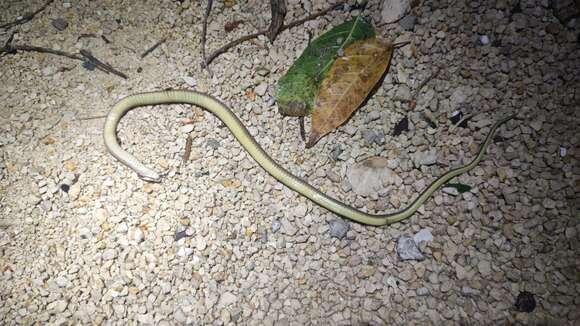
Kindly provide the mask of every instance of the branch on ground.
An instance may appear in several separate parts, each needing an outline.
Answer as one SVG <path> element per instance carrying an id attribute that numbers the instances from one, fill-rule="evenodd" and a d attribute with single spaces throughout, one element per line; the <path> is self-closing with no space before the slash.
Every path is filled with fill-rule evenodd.
<path id="1" fill-rule="evenodd" d="M 19 51 L 28 52 L 33 52 L 46 53 L 69 58 L 75 60 L 82 61 L 84 67 L 88 70 L 92 70 L 89 68 L 96 68 L 106 73 L 111 73 L 125 79 L 129 78 L 125 74 L 117 70 L 110 65 L 96 58 L 88 50 L 82 50 L 78 53 L 69 53 L 64 51 L 41 47 L 25 45 L 14 45 L 7 42 L 0 50 L 0 56 L 11 54 L 15 54 Z M 11 36 L 9 40 L 13 38 Z"/>
<path id="2" fill-rule="evenodd" d="M 19 17 L 14 21 L 1 25 L 0 24 L 0 29 L 8 29 L 15 26 L 29 22 L 31 20 L 38 14 L 48 7 L 54 0 L 48 0 L 45 4 L 35 11 L 34 12 L 25 14 Z"/>
<path id="3" fill-rule="evenodd" d="M 206 59 L 204 54 L 204 67 L 206 67 L 218 56 L 226 52 L 231 48 L 236 46 L 244 42 L 258 37 L 261 35 L 267 35 L 271 42 L 272 42 L 278 34 L 288 29 L 292 28 L 319 17 L 325 15 L 331 11 L 335 10 L 347 3 L 347 0 L 343 0 L 317 13 L 308 16 L 302 19 L 297 20 L 287 25 L 283 25 L 283 17 L 280 19 L 281 10 L 286 10 L 285 3 L 279 5 L 276 9 L 272 8 L 272 13 L 277 13 L 274 18 L 268 30 L 264 30 L 248 35 L 242 37 L 227 44 L 210 54 Z M 202 50 L 205 55 L 205 28 L 202 37 Z M 271 0 L 271 6 L 276 2 L 284 2 L 284 0 Z M 205 13 L 209 15 L 209 10 Z M 274 20 L 278 20 L 275 23 Z"/>

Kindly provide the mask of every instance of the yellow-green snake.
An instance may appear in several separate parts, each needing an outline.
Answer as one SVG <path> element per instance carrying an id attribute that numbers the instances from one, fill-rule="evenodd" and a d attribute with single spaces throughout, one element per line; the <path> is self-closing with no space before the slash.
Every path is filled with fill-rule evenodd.
<path id="1" fill-rule="evenodd" d="M 494 124 L 482 144 L 476 156 L 469 164 L 450 170 L 435 180 L 407 207 L 394 213 L 379 215 L 368 214 L 351 207 L 328 196 L 301 179 L 293 175 L 273 160 L 261 147 L 234 113 L 224 104 L 210 95 L 188 90 L 168 90 L 131 95 L 118 102 L 107 116 L 104 128 L 104 142 L 110 153 L 120 161 L 135 171 L 144 180 L 155 182 L 159 182 L 161 178 L 159 174 L 143 165 L 132 155 L 122 149 L 117 140 L 116 131 L 119 121 L 126 112 L 136 107 L 150 105 L 185 103 L 198 106 L 209 111 L 219 118 L 229 129 L 233 135 L 256 162 L 271 175 L 286 186 L 311 200 L 317 204 L 341 216 L 363 224 L 379 226 L 395 223 L 410 217 L 436 190 L 451 179 L 472 169 L 480 162 L 498 127 L 514 116 L 507 116 Z"/>

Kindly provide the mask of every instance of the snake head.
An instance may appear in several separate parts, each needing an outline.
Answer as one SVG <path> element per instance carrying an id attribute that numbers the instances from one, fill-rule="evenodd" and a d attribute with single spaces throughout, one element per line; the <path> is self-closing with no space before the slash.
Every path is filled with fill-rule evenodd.
<path id="1" fill-rule="evenodd" d="M 153 182 L 157 183 L 161 182 L 161 176 L 157 173 L 151 170 L 149 171 L 144 171 L 143 173 L 139 174 L 138 175 L 141 179 L 149 182 Z"/>

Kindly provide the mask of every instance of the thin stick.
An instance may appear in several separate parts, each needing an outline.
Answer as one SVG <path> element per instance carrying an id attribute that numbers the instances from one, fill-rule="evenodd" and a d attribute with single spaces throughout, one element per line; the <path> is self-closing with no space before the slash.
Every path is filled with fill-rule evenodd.
<path id="1" fill-rule="evenodd" d="M 438 68 L 424 80 L 421 83 L 417 88 L 414 93 L 412 98 L 416 98 L 422 89 L 434 78 L 439 74 L 440 70 Z"/>
<path id="2" fill-rule="evenodd" d="M 263 30 L 256 33 L 244 36 L 227 44 L 215 51 L 205 60 L 204 58 L 205 66 L 207 66 L 218 56 L 226 52 L 231 48 L 251 39 L 257 38 L 258 36 L 267 34 L 269 30 Z M 334 10 L 343 5 L 348 1 L 342 1 L 335 4 L 326 9 L 314 14 L 308 16 L 302 19 L 297 20 L 287 25 L 283 25 L 280 29 L 279 32 L 295 27 L 302 24 L 307 21 L 312 20 L 328 13 L 329 12 Z M 204 35 L 202 36 L 202 41 L 205 42 Z"/>
<path id="3" fill-rule="evenodd" d="M 50 131 L 55 127 L 62 121 L 63 117 L 62 115 L 57 119 L 58 120 L 54 123 L 44 131 L 44 136 L 40 137 L 39 138 L 39 139 L 43 139 L 49 136 L 50 135 Z"/>
<path id="4" fill-rule="evenodd" d="M 68 53 L 63 51 L 48 48 L 40 47 L 24 45 L 14 45 L 8 44 L 1 48 L 0 49 L 0 53 L 12 54 L 18 51 L 32 52 L 36 52 L 47 53 L 66 57 L 77 60 L 83 61 L 83 57 L 77 54 Z"/>
<path id="5" fill-rule="evenodd" d="M 79 121 L 90 120 L 106 118 L 107 117 L 106 113 L 105 115 L 92 116 L 86 117 L 82 117 L 74 119 L 74 120 Z"/>
<path id="6" fill-rule="evenodd" d="M 91 63 L 95 66 L 100 70 L 107 73 L 112 73 L 125 79 L 129 78 L 125 74 L 117 70 L 108 64 L 101 61 L 92 55 L 89 51 L 85 50 L 80 50 L 79 54 L 70 53 L 58 50 L 48 48 L 24 45 L 18 45 L 6 44 L 4 47 L 0 48 L 0 54 L 14 54 L 18 51 L 33 52 L 47 53 L 66 57 L 72 59 Z"/>
<path id="7" fill-rule="evenodd" d="M 15 26 L 29 22 L 31 20 L 38 14 L 48 7 L 54 0 L 48 0 L 45 4 L 38 9 L 32 13 L 23 15 L 23 16 L 16 19 L 15 21 L 11 22 L 1 25 L 0 26 L 1 29 L 8 29 L 14 26 Z"/>
<path id="8" fill-rule="evenodd" d="M 202 48 L 203 68 L 208 70 L 208 71 L 211 75 L 213 75 L 211 70 L 210 70 L 208 66 L 211 61 L 212 60 L 208 61 L 206 55 L 206 51 L 205 47 L 206 43 L 207 25 L 208 18 L 212 8 L 213 2 L 213 0 L 208 0 L 208 2 L 205 13 L 203 18 L 202 27 L 202 34 L 201 38 Z"/>
<path id="9" fill-rule="evenodd" d="M 281 28 L 280 32 L 284 31 L 284 30 L 292 28 L 302 24 L 307 21 L 312 20 L 321 16 L 325 15 L 330 12 L 344 5 L 348 1 L 344 0 L 346 1 L 341 1 L 333 5 L 328 8 L 299 20 L 294 21 L 287 25 L 285 25 Z"/>
<path id="10" fill-rule="evenodd" d="M 90 63 L 95 65 L 96 67 L 105 72 L 114 74 L 121 77 L 121 78 L 128 79 L 128 76 L 121 72 L 117 70 L 110 65 L 101 61 L 95 57 L 87 50 L 80 50 L 80 54 L 90 62 Z"/>
<path id="11" fill-rule="evenodd" d="M 191 135 L 188 135 L 186 142 L 185 149 L 183 157 L 183 163 L 187 163 L 188 162 L 190 158 L 192 142 L 192 138 Z"/>
<path id="12" fill-rule="evenodd" d="M 305 127 L 304 122 L 304 116 L 299 116 L 299 122 L 300 134 L 302 141 L 306 141 Z"/>
<path id="13" fill-rule="evenodd" d="M 146 56 L 152 52 L 162 44 L 167 41 L 166 40 L 165 38 L 156 43 L 151 47 L 144 52 L 141 56 L 141 59 L 145 58 Z"/>

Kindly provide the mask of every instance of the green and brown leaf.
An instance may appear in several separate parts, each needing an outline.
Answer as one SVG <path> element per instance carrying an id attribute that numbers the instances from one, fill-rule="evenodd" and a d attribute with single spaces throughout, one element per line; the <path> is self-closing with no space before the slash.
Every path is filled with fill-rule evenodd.
<path id="1" fill-rule="evenodd" d="M 278 82 L 276 97 L 280 113 L 284 115 L 295 116 L 305 116 L 312 111 L 315 97 L 322 81 L 339 53 L 354 42 L 376 36 L 371 24 L 359 15 L 354 19 L 339 25 L 312 41 L 283 77 Z"/>
<path id="2" fill-rule="evenodd" d="M 346 48 L 343 56 L 337 58 L 332 65 L 321 84 L 316 98 L 312 115 L 312 126 L 309 139 L 305 147 L 310 148 L 318 142 L 320 138 L 334 130 L 348 119 L 364 101 L 388 68 L 393 52 L 393 47 L 391 43 L 377 39 L 373 37 L 358 41 Z"/>

